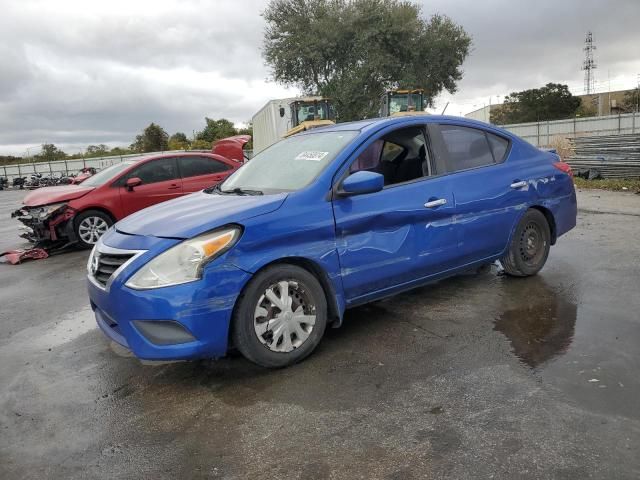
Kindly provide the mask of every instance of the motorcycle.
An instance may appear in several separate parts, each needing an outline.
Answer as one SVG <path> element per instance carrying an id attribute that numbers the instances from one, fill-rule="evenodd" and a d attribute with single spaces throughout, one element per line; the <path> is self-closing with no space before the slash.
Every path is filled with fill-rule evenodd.
<path id="1" fill-rule="evenodd" d="M 22 190 L 23 189 L 24 189 L 26 181 L 26 177 L 14 177 L 13 180 L 12 185 L 14 188 L 17 187 Z"/>

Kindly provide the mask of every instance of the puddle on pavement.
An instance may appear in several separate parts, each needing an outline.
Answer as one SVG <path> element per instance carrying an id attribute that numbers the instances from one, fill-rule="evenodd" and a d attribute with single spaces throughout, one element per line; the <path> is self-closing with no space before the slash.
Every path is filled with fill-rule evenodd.
<path id="1" fill-rule="evenodd" d="M 578 306 L 570 300 L 564 291 L 557 292 L 550 286 L 540 279 L 532 278 L 519 285 L 526 293 L 520 296 L 522 304 L 514 308 L 507 309 L 496 319 L 494 329 L 505 335 L 510 341 L 514 354 L 524 363 L 532 368 L 537 368 L 554 358 L 567 352 L 574 338 Z"/>

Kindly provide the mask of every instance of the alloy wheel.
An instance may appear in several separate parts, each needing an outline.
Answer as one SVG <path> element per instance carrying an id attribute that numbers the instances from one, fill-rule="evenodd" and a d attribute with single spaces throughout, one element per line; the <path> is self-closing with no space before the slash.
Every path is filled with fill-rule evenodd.
<path id="1" fill-rule="evenodd" d="M 78 236 L 87 244 L 94 245 L 103 234 L 108 230 L 109 226 L 103 218 L 95 216 L 90 216 L 82 220 L 78 227 Z"/>

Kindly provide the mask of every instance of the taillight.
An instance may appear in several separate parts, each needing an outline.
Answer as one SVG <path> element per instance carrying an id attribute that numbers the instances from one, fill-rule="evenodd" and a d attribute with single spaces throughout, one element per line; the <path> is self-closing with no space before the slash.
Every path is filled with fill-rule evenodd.
<path id="1" fill-rule="evenodd" d="M 573 173 L 572 169 L 570 165 L 564 162 L 560 161 L 556 162 L 553 163 L 554 167 L 567 174 L 571 177 L 573 178 Z"/>

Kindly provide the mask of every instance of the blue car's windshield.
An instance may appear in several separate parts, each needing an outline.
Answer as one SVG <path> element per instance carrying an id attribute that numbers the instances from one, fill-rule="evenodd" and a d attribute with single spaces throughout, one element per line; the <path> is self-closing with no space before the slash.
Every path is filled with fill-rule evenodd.
<path id="1" fill-rule="evenodd" d="M 359 132 L 353 131 L 341 131 L 339 132 L 320 132 L 289 137 L 273 145 L 259 153 L 245 165 L 229 177 L 219 188 L 223 192 L 230 192 L 236 190 L 256 191 L 267 193 L 298 190 L 309 184 Z"/>

